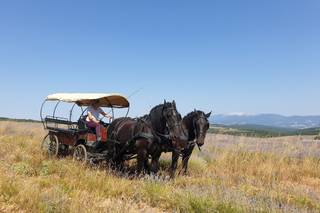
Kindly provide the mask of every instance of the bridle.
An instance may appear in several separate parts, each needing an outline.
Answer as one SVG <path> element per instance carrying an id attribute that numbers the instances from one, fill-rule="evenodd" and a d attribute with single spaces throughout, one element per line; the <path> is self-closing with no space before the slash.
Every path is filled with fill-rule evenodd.
<path id="1" fill-rule="evenodd" d="M 173 107 L 169 107 L 163 106 L 162 115 L 165 118 L 166 122 L 165 124 L 167 129 L 169 130 L 169 141 L 170 140 L 173 138 L 170 133 L 171 132 L 170 130 L 174 129 L 174 128 L 178 127 L 185 133 L 183 128 L 182 127 L 181 123 L 177 122 L 173 123 L 175 124 L 171 124 L 167 121 L 170 121 L 170 119 L 165 113 L 164 115 L 164 110 L 169 111 L 167 110 L 175 111 L 177 114 L 176 110 L 177 109 Z"/>
<path id="2" fill-rule="evenodd" d="M 143 122 L 150 127 L 153 132 L 157 135 L 161 137 L 165 138 L 169 140 L 171 140 L 171 138 L 170 134 L 165 134 L 161 133 L 154 129 L 152 125 L 150 125 L 143 119 L 139 118 L 138 120 L 139 120 Z M 161 113 L 161 115 L 165 118 L 166 122 L 165 120 L 165 126 L 169 131 L 170 133 L 170 129 L 175 127 L 178 125 L 174 124 L 176 125 L 169 125 L 168 120 L 168 118 L 164 115 L 163 111 L 164 112 L 165 107 L 164 105 Z M 151 121 L 152 119 L 152 114 L 151 112 L 148 116 Z M 174 109 L 173 107 L 172 107 L 168 108 L 165 109 L 175 110 Z"/>
<path id="3" fill-rule="evenodd" d="M 203 119 L 206 123 L 208 122 L 206 117 L 202 115 L 200 116 L 196 119 L 193 119 L 193 127 L 194 131 L 195 139 L 197 139 L 201 136 L 203 136 L 205 132 L 202 130 L 198 131 L 197 125 L 196 122 L 197 122 L 201 119 Z M 199 150 L 201 151 L 200 147 L 198 143 L 194 142 L 195 143 L 197 144 Z"/>
<path id="4" fill-rule="evenodd" d="M 196 124 L 196 122 L 200 120 L 201 119 L 202 119 L 206 122 L 207 122 L 207 118 L 203 116 L 200 116 L 200 117 L 194 120 L 193 121 L 193 125 L 195 137 L 198 138 L 205 133 L 204 132 L 203 130 L 199 131 L 198 130 Z"/>

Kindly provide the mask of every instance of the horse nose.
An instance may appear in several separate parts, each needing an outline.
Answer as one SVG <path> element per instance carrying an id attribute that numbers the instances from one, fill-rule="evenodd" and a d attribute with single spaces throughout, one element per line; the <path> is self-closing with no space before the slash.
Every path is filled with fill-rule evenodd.
<path id="1" fill-rule="evenodd" d="M 203 146 L 204 144 L 204 138 L 199 138 L 197 141 L 198 146 Z"/>

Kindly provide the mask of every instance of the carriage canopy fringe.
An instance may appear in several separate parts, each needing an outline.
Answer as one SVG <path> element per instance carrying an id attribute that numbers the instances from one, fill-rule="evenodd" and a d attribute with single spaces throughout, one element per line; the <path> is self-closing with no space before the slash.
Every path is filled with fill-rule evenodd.
<path id="1" fill-rule="evenodd" d="M 125 108 L 130 106 L 128 99 L 124 96 L 120 94 L 116 93 L 58 93 L 47 96 L 46 100 L 49 101 L 60 101 L 72 103 L 75 103 L 80 106 L 88 106 L 92 104 L 93 102 L 98 101 L 98 105 L 102 107 L 106 107 Z"/>

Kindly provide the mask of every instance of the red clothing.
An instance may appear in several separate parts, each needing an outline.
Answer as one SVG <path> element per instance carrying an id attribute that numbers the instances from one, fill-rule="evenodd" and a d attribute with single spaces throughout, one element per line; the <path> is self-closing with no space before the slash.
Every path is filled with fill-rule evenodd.
<path id="1" fill-rule="evenodd" d="M 96 132 L 97 140 L 101 140 L 101 132 L 100 134 L 101 130 L 101 125 L 96 123 L 92 121 L 87 121 L 86 123 L 88 127 L 93 128 L 95 128 Z"/>

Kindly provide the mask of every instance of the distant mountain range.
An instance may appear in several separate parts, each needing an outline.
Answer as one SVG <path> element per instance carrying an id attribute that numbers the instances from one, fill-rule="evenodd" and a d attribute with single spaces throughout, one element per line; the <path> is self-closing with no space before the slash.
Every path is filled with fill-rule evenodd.
<path id="1" fill-rule="evenodd" d="M 214 124 L 219 124 L 231 126 L 234 125 L 257 125 L 273 127 L 293 129 L 302 129 L 320 127 L 320 116 L 286 116 L 275 114 L 259 114 L 255 115 L 239 114 L 218 114 L 210 117 L 210 122 Z"/>

